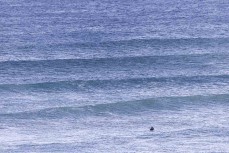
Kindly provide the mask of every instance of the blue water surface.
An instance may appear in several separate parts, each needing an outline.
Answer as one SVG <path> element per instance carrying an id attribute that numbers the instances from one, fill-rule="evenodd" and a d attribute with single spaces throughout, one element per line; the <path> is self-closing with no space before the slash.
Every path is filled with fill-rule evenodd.
<path id="1" fill-rule="evenodd" d="M 229 17 L 229 1 L 223 0 L 129 0 L 122 1 L 112 0 L 0 0 L 0 152 L 9 153 L 15 152 L 58 153 L 66 152 L 95 153 L 112 153 L 137 152 L 141 153 L 162 152 L 194 153 L 199 152 L 212 152 L 229 153 L 229 146 Z M 152 125 L 155 131 L 149 130 Z"/>

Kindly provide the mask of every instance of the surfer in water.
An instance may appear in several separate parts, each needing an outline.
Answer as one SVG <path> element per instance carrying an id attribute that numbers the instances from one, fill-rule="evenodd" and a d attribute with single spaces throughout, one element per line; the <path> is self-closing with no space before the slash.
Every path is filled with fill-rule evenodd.
<path id="1" fill-rule="evenodd" d="M 150 131 L 154 131 L 154 127 L 152 127 L 151 126 Z"/>

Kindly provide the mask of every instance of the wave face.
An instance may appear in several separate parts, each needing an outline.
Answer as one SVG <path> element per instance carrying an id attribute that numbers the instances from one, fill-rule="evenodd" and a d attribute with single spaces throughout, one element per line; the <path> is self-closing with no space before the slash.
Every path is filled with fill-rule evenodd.
<path id="1" fill-rule="evenodd" d="M 210 0 L 202 1 L 197 0 L 189 1 L 162 0 L 158 1 L 144 0 L 129 1 L 93 0 L 66 0 L 62 1 L 50 0 L 25 0 L 21 1 L 11 0 L 0 0 L 0 136 L 0 152 L 127 152 L 229 152 L 227 145 L 229 132 L 228 116 L 229 104 L 229 37 L 228 10 L 229 2 L 225 1 Z M 151 134 L 148 129 L 153 125 L 156 130 Z"/>
<path id="2" fill-rule="evenodd" d="M 140 112 L 147 111 L 163 111 L 168 110 L 172 111 L 176 110 L 185 109 L 186 106 L 195 105 L 199 107 L 205 107 L 205 105 L 214 104 L 225 106 L 229 105 L 228 104 L 229 96 L 228 94 L 219 94 L 221 95 L 198 96 L 193 96 L 171 97 L 164 97 L 147 99 L 132 101 L 109 103 L 93 105 L 89 105 L 80 107 L 55 107 L 37 110 L 20 112 L 14 113 L 6 113 L 0 114 L 1 119 L 2 118 L 27 119 L 31 120 L 32 119 L 59 119 L 67 117 L 76 118 L 81 118 L 91 116 L 104 116 L 112 114 L 118 114 L 127 115 L 136 114 Z"/>

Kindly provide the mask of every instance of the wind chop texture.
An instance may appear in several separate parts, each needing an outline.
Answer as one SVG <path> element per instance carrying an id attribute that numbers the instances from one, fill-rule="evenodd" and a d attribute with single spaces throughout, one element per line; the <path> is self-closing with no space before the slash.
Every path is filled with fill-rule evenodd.
<path id="1" fill-rule="evenodd" d="M 67 153 L 73 152 L 92 153 L 112 153 L 135 152 L 143 153 L 160 152 L 178 152 L 183 153 L 206 152 L 229 152 L 228 146 L 229 142 L 229 45 L 229 1 L 209 0 L 169 0 L 128 0 L 122 1 L 110 0 L 0 0 L 0 152 L 8 153 L 17 152 L 33 152 L 40 153 L 44 152 Z M 155 131 L 150 131 L 150 127 L 154 127 Z"/>

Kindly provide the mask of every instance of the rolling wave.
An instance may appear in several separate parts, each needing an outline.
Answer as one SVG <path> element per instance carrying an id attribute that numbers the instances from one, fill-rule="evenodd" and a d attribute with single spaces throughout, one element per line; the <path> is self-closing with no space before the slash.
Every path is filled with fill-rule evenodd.
<path id="1" fill-rule="evenodd" d="M 155 46 L 162 46 L 166 45 L 167 47 L 176 46 L 176 47 L 181 46 L 188 46 L 197 45 L 204 46 L 208 45 L 212 46 L 217 45 L 225 45 L 225 44 L 229 45 L 229 38 L 169 38 L 165 39 L 161 38 L 151 38 L 147 39 L 139 39 L 119 40 L 113 41 L 93 42 L 85 42 L 71 43 L 47 44 L 48 49 L 49 48 L 56 47 L 60 48 L 58 47 L 122 47 L 126 46 L 131 47 L 141 47 L 146 45 Z M 34 46 L 29 47 L 29 46 L 26 47 L 31 48 Z"/>
<path id="2" fill-rule="evenodd" d="M 150 61 L 154 63 L 158 63 L 169 62 L 170 60 L 174 61 L 179 60 L 187 61 L 186 60 L 198 59 L 202 60 L 203 59 L 217 58 L 221 58 L 223 59 L 228 58 L 229 54 L 225 53 L 221 54 L 222 53 L 205 53 L 203 54 L 189 54 L 169 55 L 160 55 L 140 56 L 132 56 L 114 57 L 94 58 L 67 58 L 38 60 L 16 60 L 0 61 L 0 64 L 5 64 L 13 66 L 16 66 L 20 64 L 24 65 L 33 64 L 54 64 L 58 63 L 73 64 L 73 63 L 80 64 L 88 64 L 93 63 L 91 64 L 96 64 L 103 63 L 101 64 L 109 63 L 113 63 L 122 62 L 119 64 L 123 63 L 132 62 L 148 62 Z"/>
<path id="3" fill-rule="evenodd" d="M 200 95 L 181 97 L 162 97 L 150 99 L 146 99 L 134 101 L 125 101 L 113 103 L 100 104 L 94 105 L 90 105 L 78 107 L 71 106 L 67 107 L 59 107 L 49 108 L 32 111 L 21 112 L 0 114 L 0 118 L 23 119 L 38 119 L 36 118 L 58 119 L 67 117 L 80 118 L 88 116 L 95 116 L 116 114 L 123 115 L 136 114 L 145 111 L 159 111 L 166 110 L 175 111 L 183 109 L 188 106 L 192 105 L 193 107 L 197 109 L 200 107 L 206 107 L 206 105 L 228 105 L 229 98 L 229 94 L 219 94 L 215 95 L 202 96 Z"/>
<path id="4" fill-rule="evenodd" d="M 46 43 L 38 44 L 32 44 L 34 45 L 24 43 L 20 46 L 12 46 L 11 51 L 12 49 L 11 55 L 3 54 L 0 57 L 0 62 L 15 61 L 32 61 L 53 60 L 76 59 L 88 59 L 90 60 L 96 58 L 111 58 L 124 57 L 127 55 L 134 57 L 141 55 L 148 56 L 174 55 L 191 54 L 224 53 L 228 53 L 229 42 L 229 38 L 195 38 L 159 39 L 154 38 L 150 39 L 141 39 L 119 40 L 115 41 L 93 42 L 84 42 L 58 43 L 44 44 Z M 26 56 L 24 56 L 24 51 L 28 52 Z M 4 47 L 1 49 L 4 54 Z M 6 53 L 9 52 L 7 48 Z"/>
<path id="5" fill-rule="evenodd" d="M 30 61 L 14 61 L 0 62 L 0 80 L 5 84 L 13 84 L 34 83 L 66 81 L 73 80 L 73 82 L 61 82 L 60 88 L 66 88 L 75 89 L 77 84 L 89 86 L 95 84 L 101 84 L 106 87 L 111 82 L 111 86 L 124 83 L 130 84 L 132 78 L 140 78 L 140 80 L 136 79 L 132 81 L 143 83 L 147 83 L 147 81 L 157 81 L 156 79 L 163 81 L 164 77 L 190 76 L 209 75 L 228 75 L 228 66 L 229 54 L 195 54 L 191 55 L 177 55 L 155 56 L 144 56 L 130 57 L 83 59 L 58 59 L 52 60 Z M 107 81 L 97 82 L 92 80 L 115 80 L 130 79 L 129 81 Z M 52 87 L 56 85 L 52 83 L 48 85 Z M 39 84 L 40 86 L 46 86 L 45 84 Z M 200 82 L 204 80 L 197 78 Z M 87 82 L 82 82 L 85 80 L 90 80 Z M 70 86 L 74 83 L 74 88 Z M 176 79 L 171 79 L 176 82 Z M 217 81 L 216 79 L 211 81 Z M 98 88 L 101 85 L 97 85 Z M 156 77 L 158 78 L 151 78 Z"/>
<path id="6" fill-rule="evenodd" d="M 120 79 L 114 80 L 115 79 L 100 80 L 78 80 L 62 81 L 50 82 L 46 82 L 27 84 L 0 84 L 0 89 L 4 90 L 8 90 L 11 89 L 23 91 L 24 90 L 43 90 L 50 91 L 75 90 L 80 90 L 84 88 L 126 88 L 133 87 L 141 85 L 141 86 L 146 87 L 152 83 L 163 83 L 164 85 L 169 84 L 177 84 L 181 85 L 188 84 L 194 84 L 192 83 L 199 84 L 209 83 L 213 84 L 218 82 L 221 83 L 229 83 L 229 75 L 200 75 L 198 76 L 187 76 L 165 77 L 159 77 L 137 78 Z"/>

